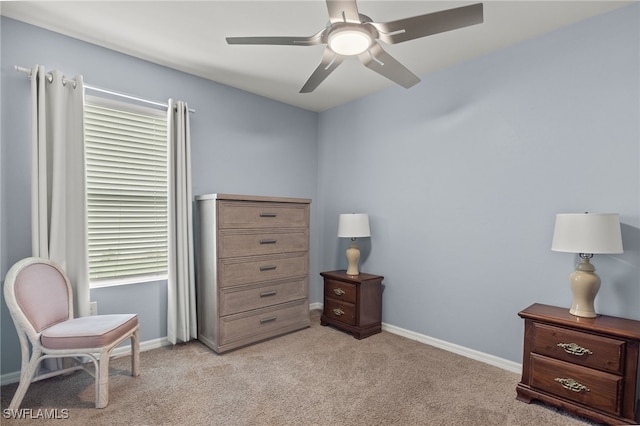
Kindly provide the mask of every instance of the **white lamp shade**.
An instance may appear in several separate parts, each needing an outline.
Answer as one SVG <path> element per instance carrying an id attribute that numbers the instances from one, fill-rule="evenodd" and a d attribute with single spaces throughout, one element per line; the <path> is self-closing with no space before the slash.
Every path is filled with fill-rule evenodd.
<path id="1" fill-rule="evenodd" d="M 552 244 L 552 251 L 590 254 L 614 254 L 623 252 L 619 215 L 615 213 L 598 214 L 594 213 L 583 213 L 579 214 L 557 214 L 556 219 Z"/>
<path id="2" fill-rule="evenodd" d="M 338 237 L 356 238 L 361 237 L 370 237 L 369 216 L 365 213 L 353 213 L 349 214 L 340 214 L 339 218 L 338 233 Z"/>

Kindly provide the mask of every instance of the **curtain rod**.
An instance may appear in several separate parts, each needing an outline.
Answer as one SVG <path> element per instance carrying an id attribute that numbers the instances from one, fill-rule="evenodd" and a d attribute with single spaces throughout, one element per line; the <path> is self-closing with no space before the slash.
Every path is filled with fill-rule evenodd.
<path id="1" fill-rule="evenodd" d="M 168 108 L 168 104 L 160 102 L 153 101 L 141 98 L 123 93 L 105 89 L 85 83 L 84 85 L 85 89 L 93 90 L 99 92 L 108 94 L 145 103 L 165 108 Z M 16 71 L 21 72 L 28 74 L 29 79 L 31 79 L 32 70 L 28 68 L 15 65 L 14 67 Z M 63 83 L 71 83 L 75 85 L 75 79 L 70 79 L 63 76 Z M 49 81 L 52 81 L 53 76 L 48 73 L 46 75 Z M 194 109 L 189 108 L 189 112 L 195 113 Z"/>

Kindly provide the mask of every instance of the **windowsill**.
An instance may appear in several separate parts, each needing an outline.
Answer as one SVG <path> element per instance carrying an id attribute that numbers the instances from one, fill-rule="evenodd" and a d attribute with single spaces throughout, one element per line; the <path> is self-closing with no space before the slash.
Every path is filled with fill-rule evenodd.
<path id="1" fill-rule="evenodd" d="M 167 275 L 155 275 L 153 276 L 147 276 L 108 280 L 94 282 L 90 282 L 90 289 L 110 287 L 139 284 L 158 281 L 167 280 Z"/>

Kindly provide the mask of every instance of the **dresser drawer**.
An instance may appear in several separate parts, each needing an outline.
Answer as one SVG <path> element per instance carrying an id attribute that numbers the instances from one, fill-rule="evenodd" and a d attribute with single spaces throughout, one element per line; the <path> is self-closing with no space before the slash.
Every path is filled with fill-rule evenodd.
<path id="1" fill-rule="evenodd" d="M 352 325 L 356 325 L 356 314 L 355 305 L 353 304 L 329 298 L 326 298 L 324 302 L 324 315 L 329 318 L 337 320 L 346 324 Z"/>
<path id="2" fill-rule="evenodd" d="M 229 230 L 220 230 L 218 239 L 219 255 L 220 258 L 261 255 L 306 251 L 308 250 L 309 239 L 308 230 L 303 227 L 298 229 L 288 229 L 273 231 Z"/>
<path id="3" fill-rule="evenodd" d="M 236 344 L 242 344 L 242 342 L 250 342 L 258 340 L 262 338 L 270 337 L 275 333 L 279 333 L 283 330 L 292 330 L 309 326 L 310 322 L 309 317 L 309 305 L 307 300 L 300 300 L 244 313 L 227 316 L 220 318 L 220 346 Z"/>
<path id="4" fill-rule="evenodd" d="M 340 300 L 351 303 L 356 303 L 357 297 L 357 288 L 355 284 L 348 283 L 327 278 L 325 280 L 324 287 L 325 297 L 329 297 L 338 300 Z"/>
<path id="5" fill-rule="evenodd" d="M 279 280 L 292 277 L 308 275 L 308 253 L 304 253 L 243 258 L 220 259 L 219 282 L 220 288 L 273 280 Z"/>
<path id="6" fill-rule="evenodd" d="M 302 204 L 259 202 L 244 202 L 220 201 L 218 204 L 218 226 L 220 229 L 233 228 L 264 228 L 287 227 L 308 227 L 309 223 L 309 214 L 308 205 Z"/>
<path id="7" fill-rule="evenodd" d="M 308 294 L 308 281 L 306 276 L 297 280 L 273 282 L 255 285 L 234 287 L 228 287 L 221 290 L 219 301 L 220 305 L 219 309 L 222 316 L 270 306 L 294 300 L 307 298 Z"/>
<path id="8" fill-rule="evenodd" d="M 623 378 L 619 376 L 534 354 L 530 354 L 530 383 L 532 387 L 609 413 L 619 415 L 621 411 L 621 397 Z"/>
<path id="9" fill-rule="evenodd" d="M 544 324 L 533 323 L 534 334 L 532 352 L 567 361 L 576 364 L 595 368 L 605 371 L 622 374 L 623 364 L 623 356 L 625 349 L 625 342 L 607 337 L 595 335 Z"/>

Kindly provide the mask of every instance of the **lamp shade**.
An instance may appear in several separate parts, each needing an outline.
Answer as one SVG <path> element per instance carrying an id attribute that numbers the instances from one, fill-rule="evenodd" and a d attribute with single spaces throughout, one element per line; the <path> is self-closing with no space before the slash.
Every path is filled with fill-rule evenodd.
<path id="1" fill-rule="evenodd" d="M 595 214 L 591 213 L 583 213 L 579 214 L 557 214 L 556 219 L 551 250 L 553 251 L 590 254 L 608 254 L 623 253 L 620 222 L 618 213 Z"/>
<path id="2" fill-rule="evenodd" d="M 338 233 L 338 237 L 356 238 L 361 237 L 370 237 L 369 216 L 365 213 L 353 213 L 349 214 L 340 214 L 339 218 Z"/>

